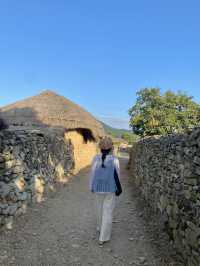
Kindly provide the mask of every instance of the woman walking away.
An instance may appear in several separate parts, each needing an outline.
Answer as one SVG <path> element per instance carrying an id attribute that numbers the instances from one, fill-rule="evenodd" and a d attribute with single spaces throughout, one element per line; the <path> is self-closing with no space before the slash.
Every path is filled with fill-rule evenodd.
<path id="1" fill-rule="evenodd" d="M 90 188 L 91 192 L 95 193 L 96 208 L 97 220 L 97 229 L 100 233 L 99 238 L 99 244 L 101 245 L 105 242 L 109 241 L 111 237 L 112 223 L 113 212 L 115 205 L 115 198 L 121 194 L 122 190 L 121 185 L 119 179 L 120 172 L 119 161 L 116 157 L 112 155 L 113 149 L 113 143 L 111 137 L 105 137 L 101 139 L 99 146 L 102 153 L 94 157 L 92 164 L 91 171 L 90 184 Z"/>

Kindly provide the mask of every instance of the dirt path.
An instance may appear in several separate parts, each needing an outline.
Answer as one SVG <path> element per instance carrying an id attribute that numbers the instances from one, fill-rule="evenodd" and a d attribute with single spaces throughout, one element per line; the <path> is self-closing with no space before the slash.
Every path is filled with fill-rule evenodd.
<path id="1" fill-rule="evenodd" d="M 117 201 L 113 224 L 113 233 L 111 242 L 107 243 L 102 247 L 99 247 L 97 243 L 97 235 L 95 231 L 95 218 L 93 210 L 93 194 L 88 192 L 88 169 L 81 172 L 71 180 L 69 184 L 55 193 L 39 206 L 35 205 L 29 209 L 26 215 L 22 217 L 16 222 L 12 231 L 2 232 L 0 234 L 1 239 L 0 244 L 0 265 L 32 266 L 79 265 L 102 265 L 106 266 L 117 265 L 122 265 L 175 266 L 182 265 L 172 259 L 177 256 L 171 246 L 168 244 L 166 235 L 156 226 L 149 213 L 145 209 L 138 192 L 134 187 L 128 173 L 125 168 L 127 161 L 126 159 L 121 159 L 123 194 Z"/>

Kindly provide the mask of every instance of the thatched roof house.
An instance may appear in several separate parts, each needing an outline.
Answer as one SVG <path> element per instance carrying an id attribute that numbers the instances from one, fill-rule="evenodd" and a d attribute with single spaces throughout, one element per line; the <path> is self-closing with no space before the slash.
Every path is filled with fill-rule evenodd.
<path id="1" fill-rule="evenodd" d="M 6 120 L 9 125 L 28 126 L 37 125 L 45 126 L 62 127 L 68 129 L 82 128 L 91 130 L 94 137 L 97 138 L 103 135 L 104 133 L 103 129 L 100 123 L 88 112 L 78 105 L 69 100 L 62 96 L 60 96 L 55 93 L 51 91 L 47 90 L 36 96 L 31 97 L 26 99 L 1 108 L 2 113 L 2 117 Z"/>
<path id="2" fill-rule="evenodd" d="M 102 125 L 88 112 L 78 105 L 67 99 L 51 91 L 44 91 L 44 92 L 36 96 L 23 100 L 1 108 L 1 115 L 8 125 L 17 127 L 21 126 L 30 127 L 46 127 L 61 128 L 65 130 L 66 137 L 71 139 L 75 148 L 75 155 L 77 162 L 77 168 L 81 168 L 90 162 L 92 157 L 96 151 L 96 143 L 100 137 L 104 135 L 104 131 Z M 83 160 L 87 161 L 84 164 Z"/>

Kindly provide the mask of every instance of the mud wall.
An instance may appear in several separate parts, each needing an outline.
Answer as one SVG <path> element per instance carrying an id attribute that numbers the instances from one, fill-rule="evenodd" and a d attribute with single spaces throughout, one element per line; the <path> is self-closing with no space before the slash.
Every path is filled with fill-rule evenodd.
<path id="1" fill-rule="evenodd" d="M 91 138 L 87 139 L 84 139 L 83 135 L 80 133 L 74 130 L 75 131 L 70 131 L 65 134 L 65 139 L 69 141 L 70 140 L 73 145 L 74 149 L 74 155 L 75 167 L 75 171 L 73 172 L 77 172 L 81 169 L 91 164 L 91 162 L 94 156 L 96 155 L 97 151 L 97 145 L 95 141 Z"/>

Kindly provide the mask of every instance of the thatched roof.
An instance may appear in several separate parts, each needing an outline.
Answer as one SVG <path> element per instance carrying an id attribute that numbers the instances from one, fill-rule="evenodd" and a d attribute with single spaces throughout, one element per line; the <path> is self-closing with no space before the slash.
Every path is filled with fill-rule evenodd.
<path id="1" fill-rule="evenodd" d="M 67 99 L 51 91 L 46 91 L 38 95 L 12 104 L 1 108 L 1 115 L 9 125 L 22 126 L 42 126 L 61 127 L 67 129 L 71 129 L 82 128 L 91 130 L 94 137 L 97 138 L 105 134 L 102 125 L 88 112 L 78 105 Z"/>

